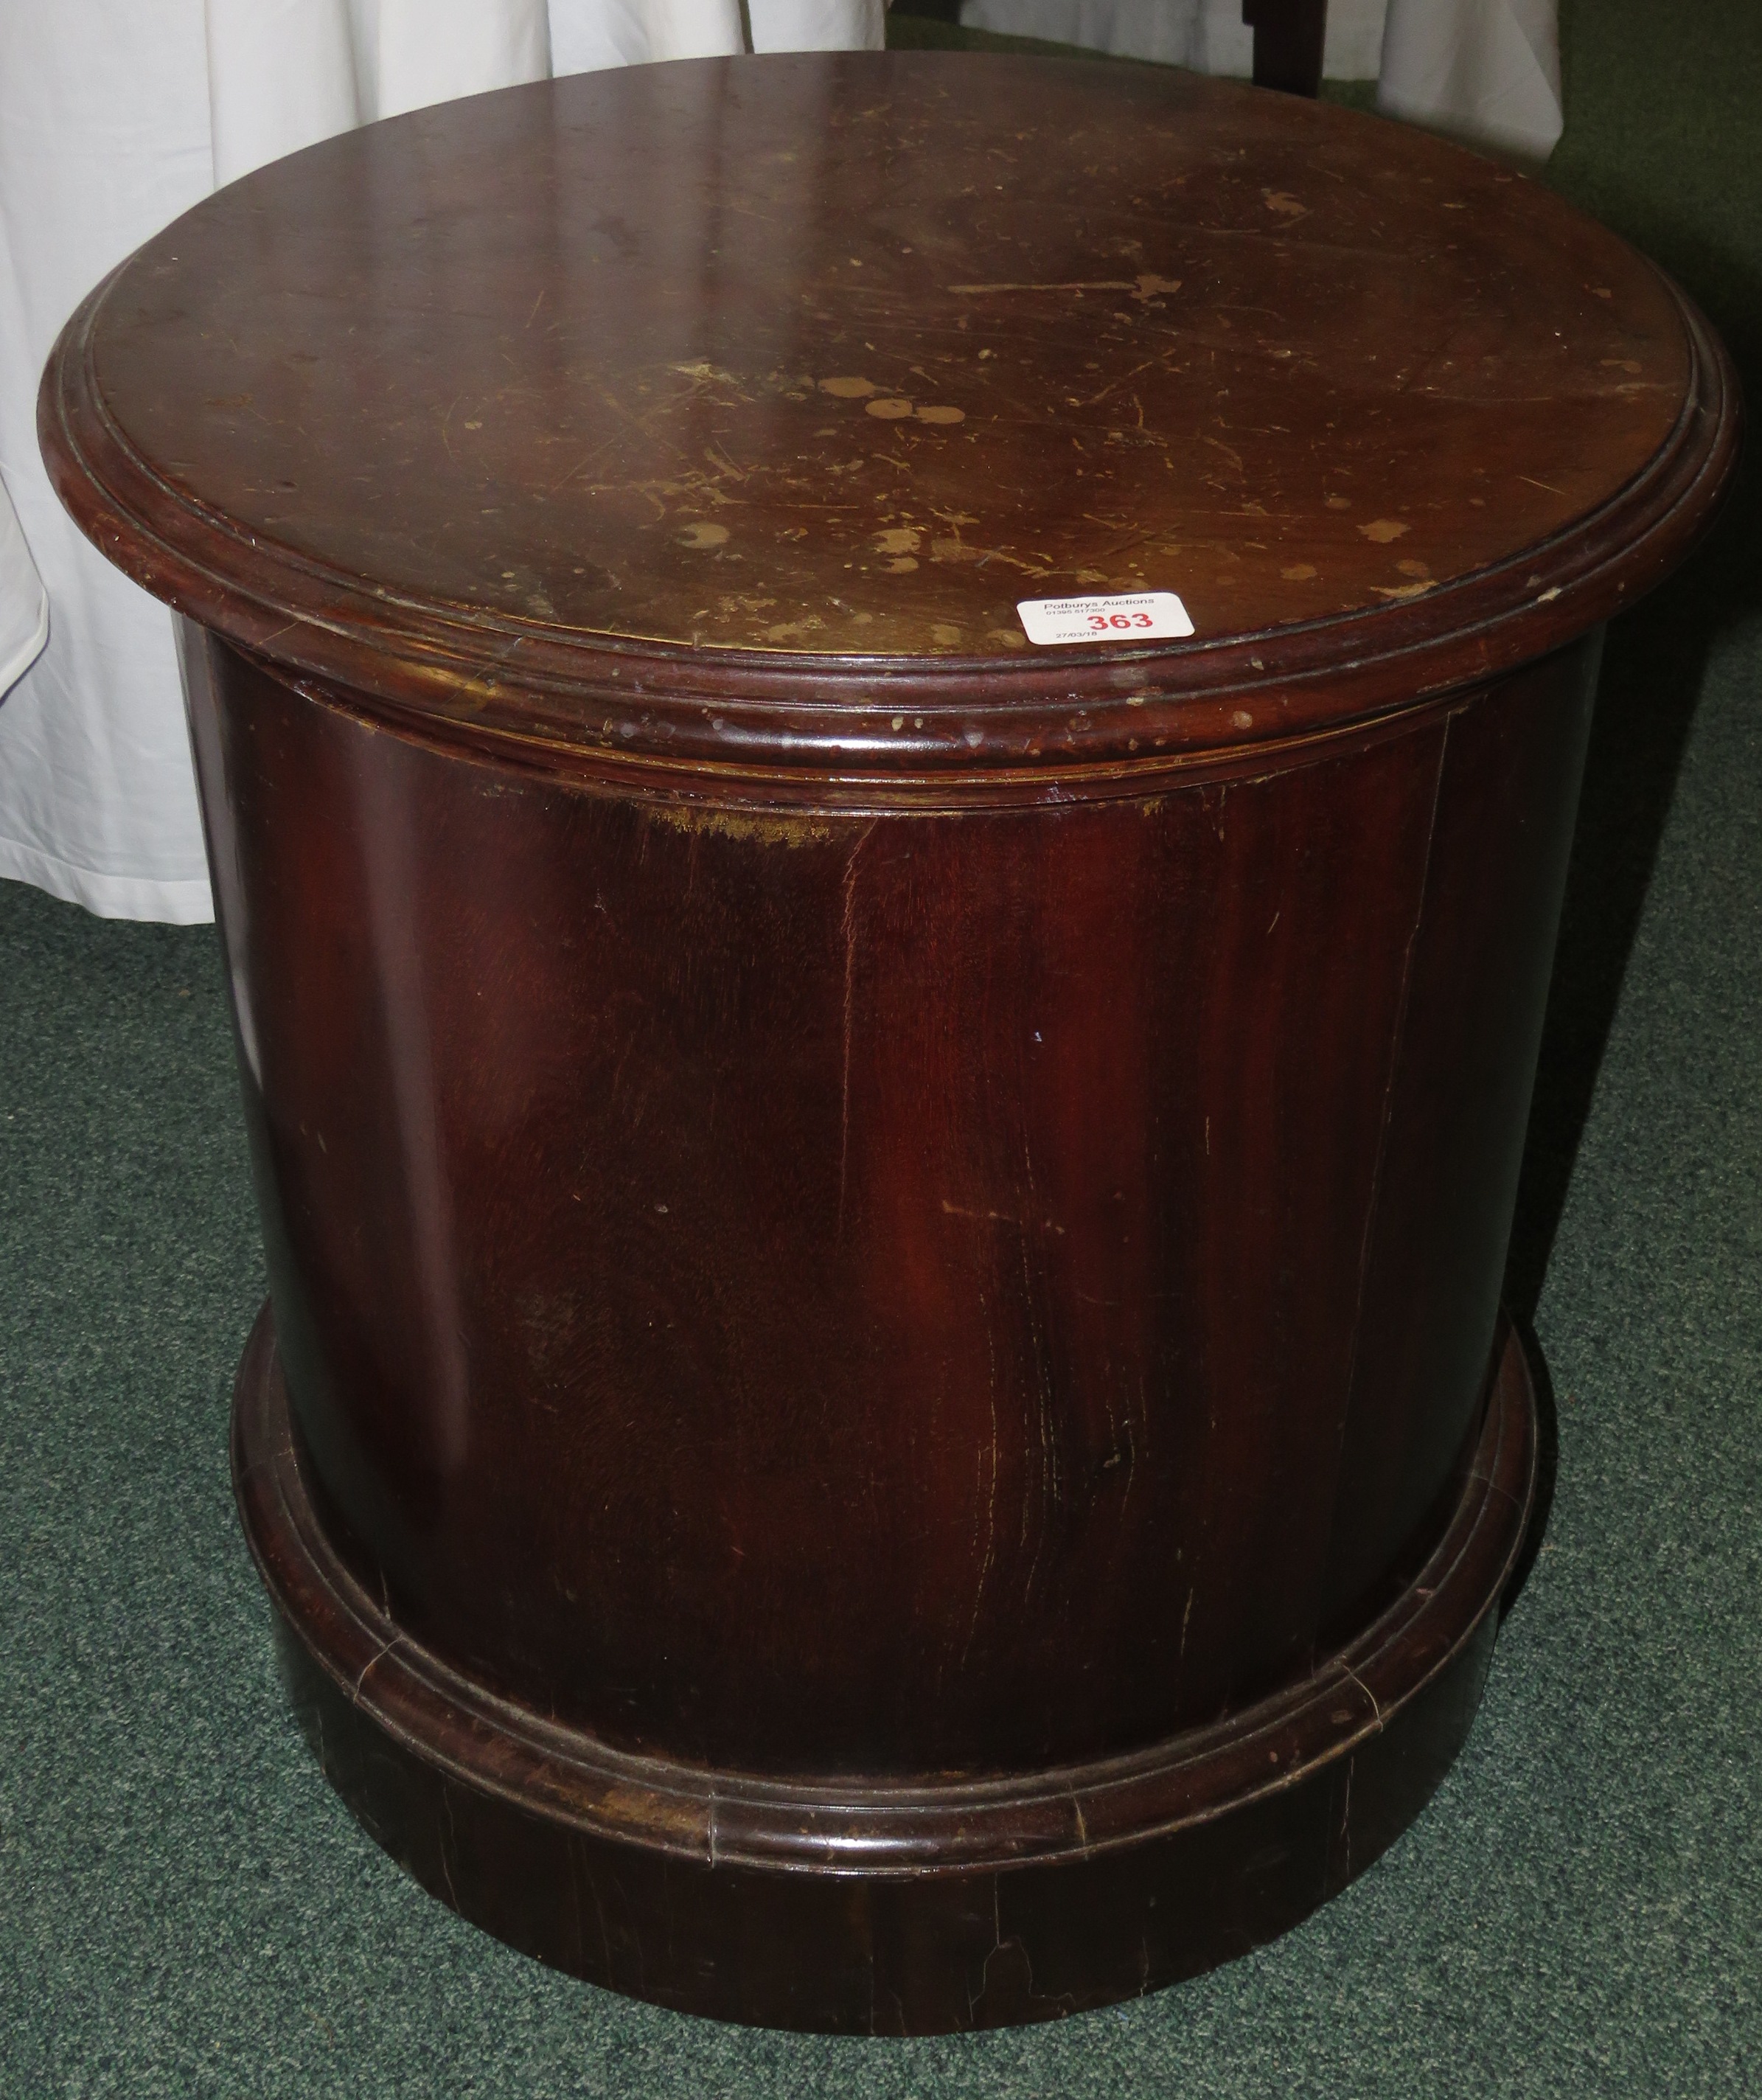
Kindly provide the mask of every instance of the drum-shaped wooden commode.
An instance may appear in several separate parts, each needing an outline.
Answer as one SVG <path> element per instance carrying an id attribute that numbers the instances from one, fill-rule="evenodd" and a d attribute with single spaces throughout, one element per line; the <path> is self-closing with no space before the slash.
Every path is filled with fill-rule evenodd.
<path id="1" fill-rule="evenodd" d="M 1703 527 L 1732 463 L 1737 404 L 1719 346 L 1650 266 L 1518 175 L 1380 121 L 1152 69 L 923 56 L 684 64 L 509 91 L 341 137 L 223 191 L 130 260 L 70 322 L 44 384 L 43 443 L 65 499 L 104 551 L 176 607 L 272 1286 L 236 1394 L 237 1492 L 314 1744 L 367 1825 L 438 1895 L 545 1960 L 663 2003 L 751 2021 L 923 2031 L 1045 2017 L 1154 1987 L 1265 1939 L 1343 1885 L 1418 1812 L 1465 1734 L 1531 1493 L 1534 1402 L 1497 1299 L 1601 630 Z M 1177 593 L 1192 638 L 1035 646 L 1017 600 Z"/>

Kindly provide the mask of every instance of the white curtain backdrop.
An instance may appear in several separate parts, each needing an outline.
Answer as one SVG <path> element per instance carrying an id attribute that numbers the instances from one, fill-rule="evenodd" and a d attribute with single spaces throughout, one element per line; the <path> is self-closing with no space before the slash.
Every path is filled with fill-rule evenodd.
<path id="1" fill-rule="evenodd" d="M 1557 0 L 1390 0 L 1377 102 L 1385 113 L 1436 127 L 1522 157 L 1544 160 L 1560 139 L 1563 126 Z"/>
<path id="2" fill-rule="evenodd" d="M 48 600 L 8 495 L 0 485 L 0 694 L 3 692 L 23 674 L 40 652 L 47 638 Z"/>
<path id="3" fill-rule="evenodd" d="M 103 915 L 192 923 L 212 917 L 169 615 L 97 555 L 59 507 L 38 457 L 33 421 L 37 381 L 60 324 L 86 292 L 135 247 L 222 183 L 353 125 L 468 93 L 566 73 L 742 49 L 738 0 L 0 0 L 0 876 L 24 880 Z M 1326 70 L 1334 78 L 1381 76 L 1380 104 L 1394 113 L 1542 155 L 1560 132 L 1556 0 L 1331 0 Z M 1249 71 L 1252 42 L 1232 0 L 967 0 L 969 23 L 1231 73 Z M 882 47 L 883 0 L 749 0 L 756 50 Z"/>
<path id="4" fill-rule="evenodd" d="M 0 473 L 49 598 L 49 645 L 0 704 L 0 875 L 19 877 L 105 915 L 190 921 L 212 916 L 169 620 L 163 608 L 112 570 L 73 527 L 51 492 L 37 449 L 34 416 L 37 377 L 62 320 L 100 276 L 212 188 L 202 1 L 0 0 Z"/>

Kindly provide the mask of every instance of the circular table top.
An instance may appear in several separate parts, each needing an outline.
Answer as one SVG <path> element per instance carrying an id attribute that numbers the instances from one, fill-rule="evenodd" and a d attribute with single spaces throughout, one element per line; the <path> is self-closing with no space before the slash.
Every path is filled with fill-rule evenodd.
<path id="1" fill-rule="evenodd" d="M 42 439 L 63 496 L 107 554 L 197 620 L 293 669 L 341 682 L 403 712 L 641 755 L 885 771 L 1124 759 L 1353 717 L 1534 655 L 1628 602 L 1681 554 L 1714 503 L 1735 449 L 1736 393 L 1721 350 L 1681 297 L 1644 258 L 1524 176 L 1403 126 L 1171 70 L 1122 64 L 903 53 L 682 63 L 583 76 L 442 105 L 338 137 L 219 192 L 136 254 L 74 315 L 45 377 Z M 1154 592 L 1179 597 L 1192 637 L 1037 646 L 1019 602 Z"/>

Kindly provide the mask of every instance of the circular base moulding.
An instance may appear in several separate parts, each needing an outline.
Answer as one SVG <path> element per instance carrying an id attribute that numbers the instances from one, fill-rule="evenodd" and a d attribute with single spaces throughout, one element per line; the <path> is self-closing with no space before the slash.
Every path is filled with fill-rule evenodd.
<path id="1" fill-rule="evenodd" d="M 302 1725 L 332 1784 L 371 1834 L 430 1892 L 510 1945 L 595 1983 L 676 2010 L 747 2023 L 835 2032 L 922 2034 L 1007 2025 L 1064 2015 L 1143 1994 L 1239 1956 L 1296 1924 L 1369 1864 L 1421 1811 L 1464 1740 L 1479 1699 L 1497 1627 L 1497 1605 L 1523 1541 L 1533 1496 L 1536 1449 L 1535 1391 L 1515 1332 L 1502 1326 L 1482 1431 L 1437 1549 L 1384 1612 L 1302 1682 L 1219 1721 L 1132 1753 L 1059 1768 L 967 1778 L 763 1777 L 620 1749 L 505 1700 L 407 1636 L 381 1600 L 367 1593 L 327 1536 L 307 1488 L 267 1305 L 242 1357 L 232 1418 L 234 1480 L 246 1535 L 275 1607 L 284 1666 Z"/>

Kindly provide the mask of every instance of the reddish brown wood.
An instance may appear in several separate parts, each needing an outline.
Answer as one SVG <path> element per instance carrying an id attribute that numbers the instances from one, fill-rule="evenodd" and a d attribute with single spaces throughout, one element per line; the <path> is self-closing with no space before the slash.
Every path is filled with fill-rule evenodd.
<path id="1" fill-rule="evenodd" d="M 435 1894 L 526 1952 L 597 1982 L 659 2003 L 744 2022 L 870 2034 L 949 2032 L 1056 2017 L 1160 1987 L 1244 1952 L 1299 1921 L 1381 1854 L 1431 1796 L 1469 1728 L 1491 1655 L 1497 1599 L 1526 1527 L 1535 1475 L 1534 1404 L 1526 1366 L 1509 1330 L 1464 1493 L 1437 1549 L 1398 1602 L 1312 1675 L 1266 1701 L 1131 1755 L 985 1778 L 822 1782 L 764 1779 L 619 1751 L 597 1736 L 487 1698 L 482 1683 L 416 1644 L 337 1555 L 333 1529 L 313 1509 L 266 1308 L 241 1365 L 234 1426 L 234 1472 L 247 1533 L 280 1616 L 284 1659 L 302 1723 L 327 1773 L 381 1843 Z"/>
<path id="2" fill-rule="evenodd" d="M 1573 639 L 1663 576 L 1704 525 L 1736 446 L 1735 380 L 1718 342 L 1658 271 L 1539 185 L 1425 134 L 1169 69 L 904 51 L 711 63 L 592 75 L 412 113 L 258 171 L 152 242 L 69 322 L 42 399 L 42 439 L 63 496 L 108 552 L 200 623 L 421 723 L 521 739 L 680 796 L 874 802 L 1017 770 L 1031 800 L 1073 770 L 1280 738 L 1451 689 Z M 1016 598 L 1117 587 L 1179 592 L 1199 630 L 1185 646 L 1044 652 L 1023 646 Z"/>
<path id="3" fill-rule="evenodd" d="M 1217 1714 L 1309 1666 L 1319 1628 L 1386 1577 L 1476 1427 L 1539 1021 L 1594 658 L 1582 646 L 1479 699 L 1267 761 L 1216 764 L 1177 791 L 1037 810 L 682 822 L 670 811 L 385 734 L 209 644 L 192 678 L 196 748 L 240 1018 L 281 1343 L 322 1489 L 416 1630 L 535 1706 L 628 1742 L 750 1771 L 985 1770 L 1124 1750 Z M 1499 884 L 1463 884 L 1453 840 L 1492 816 L 1514 767 L 1528 786 Z M 1468 960 L 1496 1042 L 1470 1065 L 1447 990 Z M 1404 1096 L 1443 1071 L 1462 1093 L 1447 1133 Z"/>
<path id="4" fill-rule="evenodd" d="M 1650 266 L 1520 178 L 1392 126 L 1148 69 L 1016 64 L 909 55 L 665 67 L 483 97 L 346 137 L 235 185 L 141 252 L 70 321 L 44 385 L 41 428 L 57 485 L 99 545 L 176 605 L 275 1308 L 241 1370 L 235 1445 L 242 1511 L 338 1787 L 424 1882 L 515 1943 L 619 1988 L 736 2018 L 919 2031 L 1047 2015 L 1184 1975 L 1283 1929 L 1363 1864 L 1422 1805 L 1469 1725 L 1529 1490 L 1531 1401 L 1496 1302 L 1602 622 L 1703 530 L 1734 456 L 1738 406 L 1719 345 Z M 1193 641 L 1114 651 L 1027 648 L 1015 598 L 1140 585 L 1182 592 Z"/>

